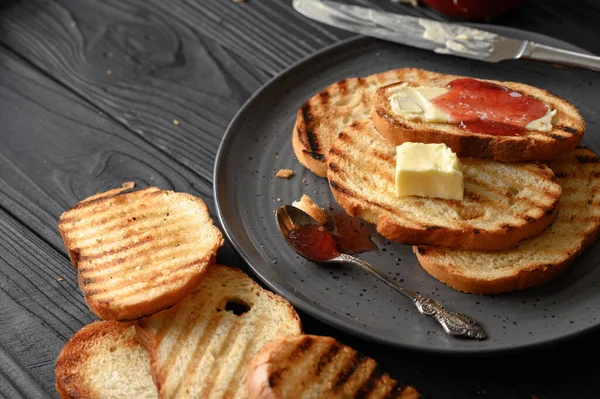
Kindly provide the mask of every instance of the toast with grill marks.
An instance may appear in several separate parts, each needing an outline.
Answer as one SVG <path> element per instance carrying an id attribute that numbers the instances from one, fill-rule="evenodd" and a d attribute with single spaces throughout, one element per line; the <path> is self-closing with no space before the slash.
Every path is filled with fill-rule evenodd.
<path id="1" fill-rule="evenodd" d="M 572 150 L 579 145 L 586 129 L 584 120 L 574 106 L 565 100 L 546 91 L 535 87 L 519 83 L 478 79 L 504 86 L 523 95 L 539 100 L 557 112 L 552 121 L 552 128 L 549 132 L 531 131 L 515 136 L 505 136 L 468 132 L 459 128 L 456 124 L 423 122 L 416 120 L 409 120 L 395 114 L 391 109 L 389 97 L 394 88 L 406 82 L 415 86 L 443 87 L 453 80 L 464 76 L 449 75 L 418 69 L 409 68 L 403 70 L 398 82 L 378 89 L 373 95 L 371 116 L 378 132 L 394 145 L 399 145 L 405 142 L 445 143 L 460 157 L 471 157 L 488 158 L 501 161 L 525 161 L 536 160 L 543 161 L 555 159 Z"/>
<path id="2" fill-rule="evenodd" d="M 330 337 L 309 335 L 278 338 L 268 343 L 251 362 L 247 386 L 249 399 L 300 399 L 323 398 L 337 399 L 360 398 L 381 399 L 385 398 L 416 399 L 420 397 L 418 391 L 410 386 L 402 385 L 388 375 L 380 371 L 375 360 L 362 356 L 354 350 Z"/>
<path id="3" fill-rule="evenodd" d="M 377 88 L 399 81 L 405 76 L 403 69 L 399 69 L 371 75 L 364 78 L 356 77 L 344 79 L 329 86 L 309 99 L 299 108 L 295 125 L 293 129 L 292 138 L 293 149 L 300 163 L 319 176 L 326 177 L 327 173 L 327 156 L 332 140 L 337 133 L 352 122 L 369 117 L 371 112 L 371 98 Z"/>
<path id="4" fill-rule="evenodd" d="M 464 180 L 464 200 L 460 201 L 412 196 L 398 198 L 395 193 L 395 159 L 396 149 L 376 131 L 370 119 L 356 122 L 338 134 L 330 149 L 328 177 L 330 187 L 336 200 L 345 211 L 352 216 L 358 216 L 370 223 L 375 224 L 379 233 L 390 240 L 407 244 L 431 244 L 466 249 L 481 249 L 489 250 L 507 248 L 526 238 L 540 234 L 556 217 L 561 191 L 560 184 L 552 171 L 544 165 L 536 163 L 502 163 L 478 159 L 461 159 Z"/>
<path id="5" fill-rule="evenodd" d="M 213 224 L 206 206 L 202 200 L 189 194 L 162 190 L 153 186 L 132 192 L 133 183 L 127 183 L 121 188 L 101 193 L 84 200 L 60 216 L 59 229 L 72 263 L 78 270 L 78 282 L 90 309 L 102 319 L 131 320 L 168 308 L 190 293 L 198 284 L 209 266 L 213 263 L 217 250 L 223 243 L 222 233 Z"/>
<path id="6" fill-rule="evenodd" d="M 245 386 L 249 363 L 259 350 L 268 342 L 281 336 L 302 334 L 301 322 L 293 307 L 283 298 L 263 289 L 239 269 L 214 264 L 193 293 L 172 308 L 138 321 L 138 337 L 150 353 L 152 373 L 161 398 L 248 398 Z"/>
<path id="7" fill-rule="evenodd" d="M 109 321 L 97 321 L 83 327 L 64 346 L 57 360 L 55 368 L 56 388 L 61 398 L 79 398 L 102 399 L 132 398 L 149 399 L 158 398 L 158 394 L 150 373 L 150 364 L 149 357 L 145 349 L 137 341 L 135 328 L 132 323 Z"/>
<path id="8" fill-rule="evenodd" d="M 520 290 L 545 283 L 562 274 L 584 249 L 596 241 L 600 230 L 600 159 L 590 149 L 578 148 L 569 154 L 547 164 L 556 174 L 562 187 L 560 211 L 554 223 L 538 237 L 526 240 L 511 248 L 495 252 L 453 250 L 448 248 L 423 246 L 415 247 L 415 252 L 420 263 L 427 272 L 439 280 L 458 290 L 479 294 L 489 294 Z"/>

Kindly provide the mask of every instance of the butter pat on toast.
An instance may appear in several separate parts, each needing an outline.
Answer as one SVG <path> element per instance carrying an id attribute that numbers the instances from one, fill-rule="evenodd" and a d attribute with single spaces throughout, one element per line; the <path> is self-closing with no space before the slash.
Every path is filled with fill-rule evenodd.
<path id="1" fill-rule="evenodd" d="M 414 248 L 419 262 L 427 272 L 439 280 L 458 290 L 480 294 L 489 294 L 520 290 L 545 283 L 562 274 L 587 246 L 596 241 L 600 227 L 600 160 L 590 149 L 578 148 L 569 154 L 555 161 L 548 163 L 558 178 L 562 187 L 562 193 L 559 213 L 553 224 L 538 237 L 526 240 L 508 249 L 497 251 L 463 251 L 440 247 L 420 246 Z"/>
<path id="2" fill-rule="evenodd" d="M 339 399 L 360 398 L 381 399 L 385 398 L 416 399 L 421 397 L 415 388 L 402 385 L 388 375 L 379 371 L 375 360 L 362 356 L 353 349 L 340 343 L 331 337 L 307 335 L 278 338 L 265 345 L 251 363 L 247 386 L 250 399 L 307 399 L 318 398 Z"/>
<path id="3" fill-rule="evenodd" d="M 131 323 L 111 321 L 96 321 L 82 328 L 65 344 L 57 360 L 55 369 L 56 381 L 56 389 L 62 399 L 72 398 L 107 399 L 130 398 L 151 399 L 159 397 L 150 373 L 150 362 L 146 350 L 137 342 L 135 326 Z"/>
<path id="4" fill-rule="evenodd" d="M 378 132 L 394 145 L 399 145 L 405 142 L 445 143 L 460 157 L 468 157 L 489 158 L 501 161 L 553 160 L 575 148 L 580 142 L 586 129 L 584 121 L 576 108 L 565 100 L 544 90 L 520 83 L 478 79 L 478 81 L 492 83 L 503 86 L 513 91 L 514 96 L 527 97 L 538 100 L 557 112 L 551 119 L 553 127 L 548 131 L 527 130 L 517 135 L 499 135 L 468 131 L 458 127 L 457 123 L 427 122 L 417 119 L 408 119 L 395 112 L 390 102 L 390 98 L 405 82 L 414 87 L 431 87 L 442 88 L 452 81 L 466 77 L 433 72 L 412 68 L 396 71 L 399 82 L 380 88 L 374 93 L 372 101 L 372 120 Z"/>
<path id="5" fill-rule="evenodd" d="M 395 191 L 395 164 L 396 148 L 376 131 L 370 119 L 365 119 L 354 123 L 338 134 L 332 145 L 328 159 L 329 164 L 328 177 L 331 190 L 336 200 L 345 211 L 352 216 L 358 216 L 377 227 L 378 232 L 390 240 L 407 244 L 432 244 L 467 249 L 500 249 L 512 246 L 524 239 L 540 234 L 555 219 L 561 193 L 561 188 L 555 175 L 547 166 L 536 163 L 503 163 L 478 159 L 461 159 L 464 184 L 464 197 L 463 201 L 418 197 L 397 197 Z"/>
<path id="6" fill-rule="evenodd" d="M 248 365 L 257 352 L 268 342 L 281 336 L 298 334 L 302 332 L 300 320 L 294 309 L 285 299 L 263 289 L 241 270 L 214 264 L 193 293 L 172 308 L 138 321 L 138 337 L 150 353 L 152 373 L 161 398 L 247 398 L 245 387 Z"/>
<path id="7" fill-rule="evenodd" d="M 372 96 L 377 88 L 402 80 L 403 76 L 403 69 L 387 71 L 362 78 L 358 77 L 344 79 L 329 86 L 309 99 L 299 108 L 295 125 L 292 134 L 292 142 L 294 151 L 300 163 L 317 175 L 323 177 L 327 176 L 327 164 L 326 160 L 331 143 L 336 134 L 353 121 L 370 117 Z"/>
<path id="8" fill-rule="evenodd" d="M 186 193 L 178 193 L 151 187 L 131 192 L 132 184 L 126 184 L 121 188 L 112 190 L 87 198 L 60 216 L 59 229 L 73 265 L 77 268 L 79 285 L 91 310 L 102 319 L 131 320 L 160 311 L 173 305 L 188 294 L 197 286 L 207 269 L 213 262 L 218 249 L 223 243 L 222 233 L 213 224 L 206 206 L 202 200 Z"/>

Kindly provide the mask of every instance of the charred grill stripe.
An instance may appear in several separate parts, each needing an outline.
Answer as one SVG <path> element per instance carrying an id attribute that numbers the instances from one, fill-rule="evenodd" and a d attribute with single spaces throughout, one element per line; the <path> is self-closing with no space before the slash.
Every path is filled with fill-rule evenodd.
<path id="1" fill-rule="evenodd" d="M 565 137 L 560 135 L 554 134 L 549 134 L 548 136 L 554 139 L 559 140 L 564 140 L 565 138 Z"/>
<path id="2" fill-rule="evenodd" d="M 337 391 L 345 385 L 345 384 L 358 368 L 362 362 L 366 360 L 366 358 L 362 356 L 355 351 L 347 361 L 345 365 L 340 371 L 333 379 L 333 387 L 334 391 Z"/>
<path id="3" fill-rule="evenodd" d="M 240 385 L 245 385 L 245 379 L 237 379 L 235 384 L 230 383 L 228 389 L 223 396 L 225 398 L 235 398 L 235 392 L 239 390 Z M 232 373 L 231 371 L 229 375 L 233 378 L 243 375 L 246 371 L 248 366 L 246 363 L 240 361 L 236 366 Z M 257 323 L 253 324 L 254 330 L 251 335 L 255 337 L 261 336 L 262 331 L 267 327 L 267 323 Z M 239 355 L 239 360 L 251 358 L 245 354 L 254 348 L 250 344 L 246 344 L 243 349 L 243 353 Z M 286 370 L 282 370 L 283 373 Z"/>
<path id="4" fill-rule="evenodd" d="M 329 92 L 326 90 L 322 90 L 324 91 L 319 92 L 319 96 L 320 100 L 323 105 L 327 104 L 328 101 L 330 96 Z"/>
<path id="5" fill-rule="evenodd" d="M 577 129 L 572 128 L 568 126 L 560 125 L 559 125 L 555 128 L 564 131 L 571 134 L 577 134 Z"/>
<path id="6" fill-rule="evenodd" d="M 241 328 L 235 328 L 240 326 L 234 323 L 234 328 L 231 329 L 224 341 L 224 344 L 217 356 L 219 358 L 228 358 L 231 351 L 233 350 L 236 339 L 240 337 Z M 224 372 L 232 378 L 234 378 L 243 374 L 239 369 L 248 365 L 240 361 L 236 366 L 234 371 L 232 372 L 223 367 L 220 372 L 216 377 L 211 379 L 212 384 L 213 382 L 221 380 L 221 376 Z M 241 379 L 232 380 L 227 381 L 228 391 L 222 395 L 224 398 L 233 397 L 233 394 L 240 385 L 246 383 Z M 252 325 L 253 331 L 247 333 L 251 336 L 261 336 L 259 334 L 265 325 L 265 323 L 256 323 Z M 237 354 L 239 361 L 248 357 L 244 355 L 250 348 L 251 344 L 247 341 L 242 350 L 243 353 L 239 353 Z M 201 397 L 211 397 L 212 391 L 216 386 L 211 385 L 209 391 Z M 231 335 L 231 331 L 235 331 L 235 333 Z M 195 381 L 191 381 L 191 385 L 195 383 Z M 196 369 L 198 364 L 197 362 L 195 367 Z"/>
<path id="7" fill-rule="evenodd" d="M 198 365 L 204 357 L 206 349 L 209 345 L 210 341 L 215 338 L 214 332 L 221 323 L 224 317 L 224 312 L 212 315 L 208 324 L 202 332 L 202 335 L 193 348 L 192 355 L 188 358 L 188 362 L 185 366 L 186 371 L 190 366 L 190 364 Z M 178 352 L 174 355 L 172 350 L 167 357 L 168 361 L 164 368 L 161 369 L 164 371 L 173 370 L 174 364 L 180 358 L 179 354 L 183 348 L 184 348 L 189 336 L 193 330 L 190 325 L 186 323 L 188 327 L 187 329 L 182 331 L 182 333 L 178 338 L 176 343 Z M 180 391 L 190 385 L 190 381 L 193 376 L 184 374 L 184 379 L 177 387 L 173 393 L 172 397 L 178 397 Z M 178 312 L 178 317 L 183 312 Z M 198 381 L 192 381 L 197 384 L 198 384 Z M 192 313 L 190 317 L 194 317 Z"/>
<path id="8" fill-rule="evenodd" d="M 352 197 L 357 200 L 385 210 L 392 213 L 396 216 L 401 217 L 401 216 L 394 212 L 393 208 L 383 205 L 385 204 L 375 202 L 357 194 L 354 192 L 342 186 L 333 180 L 329 180 L 330 187 L 335 190 L 349 197 Z"/>
<path id="9" fill-rule="evenodd" d="M 598 163 L 600 162 L 600 158 L 597 157 L 590 154 L 586 155 L 577 155 L 576 158 L 579 163 L 587 164 L 592 163 Z"/>
<path id="10" fill-rule="evenodd" d="M 376 367 L 374 367 L 369 374 L 366 380 L 362 384 L 357 391 L 355 395 L 355 399 L 364 399 L 368 398 L 368 396 L 374 389 L 379 378 Z"/>
<path id="11" fill-rule="evenodd" d="M 127 190 L 114 195 L 106 196 L 87 201 L 81 202 L 79 203 L 69 210 L 67 215 L 61 219 L 61 223 L 68 223 L 74 220 L 75 218 L 80 219 L 87 216 L 85 212 L 92 213 L 94 220 L 105 213 L 113 212 L 113 209 L 107 209 L 103 212 L 97 213 L 97 210 L 92 205 L 105 201 L 109 201 L 118 197 L 123 196 L 123 201 L 127 201 L 127 205 L 129 205 L 145 201 L 152 197 L 163 194 L 165 192 L 158 189 L 149 188 L 131 192 Z M 80 212 L 73 212 L 73 210 L 77 210 Z M 83 209 L 85 208 L 91 208 L 89 209 Z"/>
<path id="12" fill-rule="evenodd" d="M 395 382 L 396 385 L 392 388 L 384 398 L 385 399 L 394 399 L 401 398 L 403 393 L 406 388 L 406 387 L 403 386 Z"/>
<path id="13" fill-rule="evenodd" d="M 558 201 L 556 201 L 552 206 L 545 211 L 546 216 L 547 215 L 551 215 L 555 211 L 558 204 Z"/>
<path id="14" fill-rule="evenodd" d="M 305 124 L 306 136 L 308 141 L 309 149 L 308 153 L 315 159 L 322 161 L 324 157 L 322 153 L 320 153 L 320 144 L 317 136 L 314 132 L 314 117 L 311 112 L 310 105 L 307 101 L 301 108 L 302 116 Z"/>
<path id="15" fill-rule="evenodd" d="M 102 262 L 102 267 L 92 267 L 83 269 L 91 275 L 96 276 L 104 276 L 114 272 L 122 275 L 131 271 L 140 264 L 135 260 L 138 254 L 147 254 L 151 253 L 153 255 L 151 263 L 143 265 L 140 270 L 153 270 L 159 268 L 165 268 L 167 261 L 171 261 L 176 258 L 178 263 L 185 261 L 190 257 L 191 244 L 184 245 L 177 247 L 177 250 L 173 249 L 175 245 L 171 243 L 167 243 L 163 246 L 159 247 L 153 247 L 149 249 L 141 248 L 139 252 L 126 254 L 126 256 L 122 256 L 109 261 Z"/>
<path id="16" fill-rule="evenodd" d="M 429 231 L 437 230 L 439 229 L 443 229 L 443 227 L 441 226 L 432 225 L 428 225 L 427 227 L 426 225 L 426 230 Z"/>
<path id="17" fill-rule="evenodd" d="M 289 359 L 292 360 L 297 360 L 312 346 L 314 342 L 313 338 L 309 336 L 305 336 L 302 340 L 298 342 L 298 343 L 294 349 L 289 355 Z"/>
<path id="18" fill-rule="evenodd" d="M 334 342 L 329 348 L 322 353 L 319 359 L 315 373 L 315 376 L 319 376 L 322 371 L 333 359 L 340 351 L 340 346 Z"/>
<path id="19" fill-rule="evenodd" d="M 104 257 L 110 255 L 118 254 L 137 247 L 146 243 L 152 241 L 152 236 L 148 235 L 148 236 L 142 238 L 138 241 L 134 243 L 125 245 L 117 248 L 93 254 L 87 255 L 81 255 L 80 258 L 81 261 L 96 259 Z"/>
<path id="20" fill-rule="evenodd" d="M 340 169 L 339 168 L 335 163 L 331 162 L 329 164 L 329 169 L 334 172 L 336 173 L 340 173 Z"/>
<path id="21" fill-rule="evenodd" d="M 158 267 L 134 274 L 136 283 L 145 283 L 141 286 L 134 289 L 131 285 L 131 281 L 126 278 L 106 278 L 98 279 L 103 288 L 102 290 L 96 289 L 94 295 L 110 293 L 114 301 L 124 298 L 136 293 L 146 291 L 151 288 L 176 282 L 180 280 L 183 276 L 180 275 L 188 269 L 192 268 L 202 261 L 197 260 L 178 266 L 171 266 L 167 268 Z M 119 270 L 119 276 L 131 274 L 133 273 L 122 272 Z M 87 298 L 92 296 L 91 292 L 85 291 Z M 87 289 L 92 287 L 83 287 Z"/>

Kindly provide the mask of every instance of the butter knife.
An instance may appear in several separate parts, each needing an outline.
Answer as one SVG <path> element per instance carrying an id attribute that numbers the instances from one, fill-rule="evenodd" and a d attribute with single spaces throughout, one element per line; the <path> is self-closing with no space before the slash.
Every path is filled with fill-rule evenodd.
<path id="1" fill-rule="evenodd" d="M 502 36 L 494 33 L 458 24 L 448 23 L 387 12 L 326 0 L 293 0 L 294 9 L 309 18 L 335 27 L 369 36 L 441 53 L 489 62 L 497 62 L 510 59 L 528 59 L 584 68 L 600 71 L 600 57 L 544 45 L 526 40 L 519 40 Z"/>

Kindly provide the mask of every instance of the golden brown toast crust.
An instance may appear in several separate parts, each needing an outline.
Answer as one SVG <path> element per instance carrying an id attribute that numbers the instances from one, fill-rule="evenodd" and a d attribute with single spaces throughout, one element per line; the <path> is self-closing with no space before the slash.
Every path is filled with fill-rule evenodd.
<path id="1" fill-rule="evenodd" d="M 125 321 L 151 314 L 171 306 L 184 297 L 197 286 L 209 266 L 213 263 L 218 249 L 223 243 L 223 238 L 218 228 L 213 225 L 206 206 L 203 201 L 189 194 L 162 190 L 152 187 L 130 192 L 133 183 L 125 183 L 123 188 L 111 190 L 85 199 L 60 216 L 59 229 L 73 265 L 78 269 L 78 282 L 89 308 L 100 318 Z"/>
<path id="2" fill-rule="evenodd" d="M 560 186 L 552 171 L 544 165 L 536 163 L 520 163 L 506 164 L 478 159 L 461 159 L 465 185 L 465 200 L 455 201 L 411 196 L 398 198 L 395 194 L 394 182 L 395 170 L 395 147 L 377 133 L 369 119 L 356 122 L 337 135 L 330 151 L 328 177 L 331 190 L 336 200 L 345 211 L 352 216 L 358 216 L 370 223 L 375 224 L 379 233 L 393 241 L 409 244 L 433 244 L 465 249 L 500 249 L 509 247 L 524 239 L 541 233 L 556 217 L 560 195 Z M 517 194 L 510 192 L 518 186 Z"/>
<path id="3" fill-rule="evenodd" d="M 362 356 L 350 347 L 341 344 L 331 337 L 310 335 L 301 335 L 276 339 L 265 345 L 261 351 L 255 356 L 250 365 L 247 386 L 249 399 L 290 399 L 323 398 L 333 399 L 342 398 L 367 398 L 376 399 L 383 398 L 416 399 L 421 397 L 414 387 L 401 385 L 387 374 L 381 373 L 373 359 Z"/>
<path id="4" fill-rule="evenodd" d="M 101 396 L 101 392 L 97 392 L 86 382 L 85 363 L 92 360 L 96 356 L 103 356 L 102 352 L 109 349 L 105 347 L 118 344 L 122 348 L 131 346 L 134 350 L 141 347 L 134 335 L 128 337 L 128 331 L 133 325 L 133 323 L 109 321 L 96 321 L 84 327 L 73 335 L 62 349 L 55 366 L 56 388 L 61 398 L 95 398 Z"/>
<path id="5" fill-rule="evenodd" d="M 555 159 L 572 150 L 579 145 L 586 129 L 584 121 L 576 108 L 567 101 L 544 90 L 520 83 L 478 79 L 504 86 L 545 103 L 552 109 L 556 109 L 557 113 L 553 119 L 553 129 L 548 132 L 528 131 L 525 135 L 513 136 L 503 136 L 466 132 L 452 124 L 442 123 L 426 123 L 419 121 L 413 121 L 402 118 L 393 113 L 388 99 L 388 91 L 405 82 L 417 86 L 443 87 L 453 80 L 464 76 L 449 75 L 417 69 L 404 69 L 404 74 L 399 82 L 378 89 L 373 96 L 371 117 L 377 130 L 394 145 L 399 145 L 405 142 L 445 143 L 460 157 L 470 157 L 489 158 L 501 161 L 522 161 L 537 160 L 542 161 Z"/>
<path id="6" fill-rule="evenodd" d="M 344 79 L 329 86 L 312 97 L 299 108 L 292 136 L 292 145 L 299 162 L 318 176 L 325 177 L 327 173 L 326 157 L 333 137 L 347 125 L 357 120 L 369 117 L 371 110 L 371 100 L 373 92 L 379 87 L 387 85 L 400 80 L 403 75 L 403 69 L 398 69 L 372 75 L 363 78 L 359 77 Z"/>
<path id="7" fill-rule="evenodd" d="M 282 297 L 263 289 L 240 269 L 215 264 L 211 266 L 205 278 L 192 294 L 171 308 L 137 321 L 137 336 L 149 353 L 153 379 L 158 389 L 161 398 L 187 398 L 244 397 L 246 376 L 248 363 L 266 342 L 283 335 L 296 335 L 302 332 L 301 322 L 294 308 Z M 248 307 L 247 312 L 237 316 L 226 307 L 231 301 L 244 304 Z"/>
<path id="8" fill-rule="evenodd" d="M 494 252 L 478 252 L 472 253 L 440 247 L 421 246 L 413 248 L 421 265 L 433 277 L 460 291 L 478 294 L 492 294 L 519 290 L 543 284 L 560 276 L 585 249 L 597 240 L 600 229 L 600 158 L 590 150 L 585 148 L 578 148 L 569 154 L 548 164 L 554 171 L 563 186 L 560 210 L 558 216 L 551 226 L 539 236 L 522 242 L 516 247 Z M 481 264 L 490 264 L 496 262 L 504 269 L 492 277 L 477 270 Z"/>

